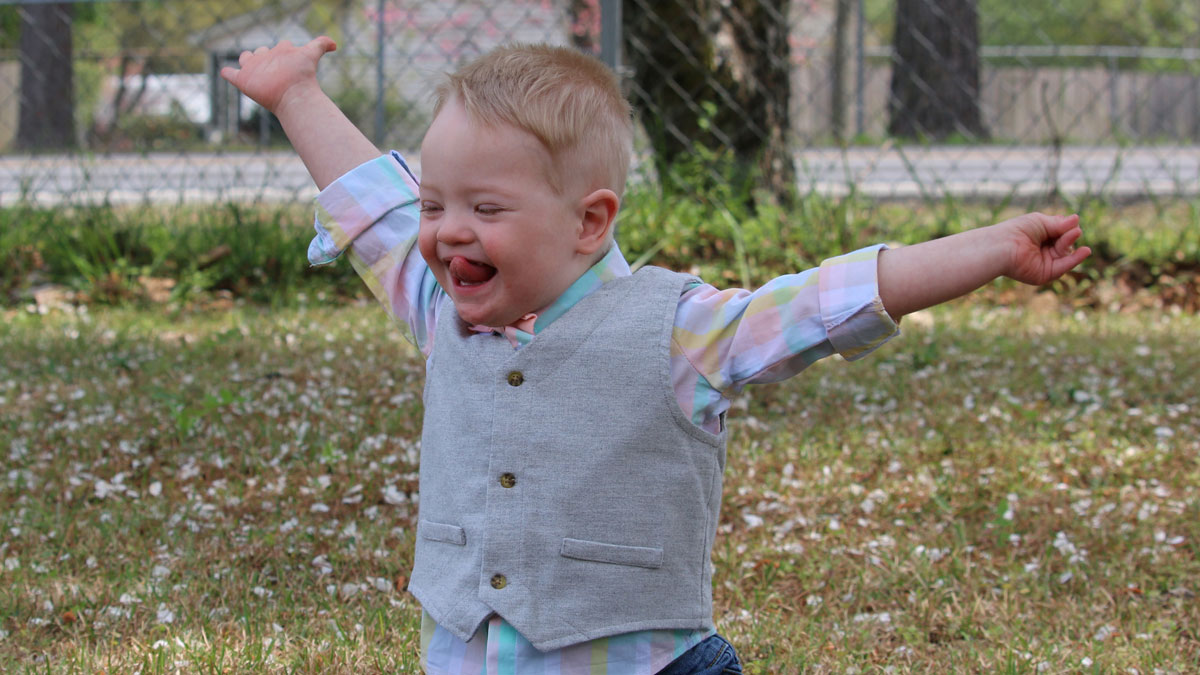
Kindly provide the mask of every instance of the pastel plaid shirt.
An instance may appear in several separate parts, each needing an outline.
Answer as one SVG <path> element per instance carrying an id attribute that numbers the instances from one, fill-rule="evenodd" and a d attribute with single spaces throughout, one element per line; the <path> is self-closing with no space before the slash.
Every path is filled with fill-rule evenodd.
<path id="1" fill-rule="evenodd" d="M 824 261 L 818 268 L 775 278 L 756 290 L 720 290 L 701 282 L 686 287 L 679 300 L 670 354 L 670 374 L 680 407 L 698 426 L 717 433 L 734 395 L 748 384 L 774 382 L 791 377 L 819 359 L 837 353 L 850 361 L 867 355 L 899 332 L 879 298 L 876 276 L 878 245 Z M 327 187 L 317 196 L 316 235 L 307 254 L 312 264 L 326 264 L 349 249 L 351 262 L 372 291 L 423 354 L 430 355 L 441 310 L 452 306 L 416 248 L 419 219 L 418 182 L 398 153 L 391 153 L 359 166 Z M 610 673 L 653 674 L 710 634 L 702 631 L 644 631 L 597 640 L 548 653 L 539 652 L 502 618 L 494 615 L 469 642 L 462 642 L 424 615 L 422 625 L 422 660 L 428 673 L 503 675 L 514 673 Z M 494 339 L 509 339 L 517 349 L 606 281 L 632 272 L 615 244 L 606 256 L 569 287 L 554 303 L 538 312 L 532 333 L 511 328 Z"/>

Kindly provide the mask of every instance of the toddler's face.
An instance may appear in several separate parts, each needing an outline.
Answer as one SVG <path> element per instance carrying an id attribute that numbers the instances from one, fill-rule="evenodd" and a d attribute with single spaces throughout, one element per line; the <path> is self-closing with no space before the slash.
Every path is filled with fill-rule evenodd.
<path id="1" fill-rule="evenodd" d="M 527 313 L 540 310 L 556 299 L 587 267 L 577 252 L 580 228 L 577 200 L 557 193 L 550 184 L 551 156 L 532 134 L 511 126 L 487 127 L 473 120 L 453 99 L 443 107 L 426 134 L 421 153 L 422 180 L 420 186 L 421 214 L 418 247 L 443 289 L 451 296 L 463 321 L 497 327 L 510 324 Z"/>

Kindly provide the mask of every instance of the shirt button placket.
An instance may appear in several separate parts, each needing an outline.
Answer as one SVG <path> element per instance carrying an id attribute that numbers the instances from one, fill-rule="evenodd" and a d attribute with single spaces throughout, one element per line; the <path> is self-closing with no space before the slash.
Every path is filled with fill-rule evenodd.
<path id="1" fill-rule="evenodd" d="M 518 370 L 514 370 L 507 373 L 506 378 L 506 383 L 512 387 L 519 387 L 523 385 L 525 381 L 524 374 Z M 499 483 L 502 488 L 509 489 L 514 488 L 517 482 L 516 477 L 512 472 L 504 472 L 499 477 Z M 496 590 L 502 590 L 508 585 L 508 581 L 505 575 L 497 573 L 490 578 L 490 586 Z"/>

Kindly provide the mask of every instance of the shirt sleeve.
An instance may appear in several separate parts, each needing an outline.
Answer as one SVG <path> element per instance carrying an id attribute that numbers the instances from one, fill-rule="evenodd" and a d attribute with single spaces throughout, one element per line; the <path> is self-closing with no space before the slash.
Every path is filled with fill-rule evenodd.
<path id="1" fill-rule="evenodd" d="M 347 250 L 353 266 L 376 297 L 405 330 L 405 334 L 427 357 L 431 349 L 438 311 L 445 297 L 416 247 L 420 213 L 417 181 L 400 155 L 393 152 L 358 166 L 332 183 L 318 194 L 315 221 L 316 235 L 309 246 L 308 259 L 314 265 L 329 264 Z"/>
<path id="2" fill-rule="evenodd" d="M 850 360 L 864 357 L 898 333 L 898 327 L 884 309 L 877 284 L 877 258 L 884 245 L 877 245 L 824 261 L 818 268 L 776 278 L 753 292 L 741 289 L 719 290 L 707 284 L 697 284 L 684 292 L 675 318 L 672 373 L 677 386 L 682 382 L 680 367 L 684 361 L 694 372 L 696 393 L 689 414 L 699 423 L 724 410 L 713 398 L 726 398 L 748 384 L 772 382 L 791 377 L 821 358 L 837 353 Z"/>

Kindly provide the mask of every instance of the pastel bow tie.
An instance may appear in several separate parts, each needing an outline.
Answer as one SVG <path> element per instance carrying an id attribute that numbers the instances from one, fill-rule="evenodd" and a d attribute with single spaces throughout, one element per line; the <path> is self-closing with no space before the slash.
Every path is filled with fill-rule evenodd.
<path id="1" fill-rule="evenodd" d="M 531 336 L 534 334 L 534 326 L 538 315 L 535 313 L 528 313 L 507 326 L 499 327 L 493 327 L 480 324 L 469 326 L 472 331 L 483 333 L 498 333 L 503 335 L 507 338 L 514 348 L 518 348 L 522 345 L 518 338 L 517 331 L 521 331 Z"/>

